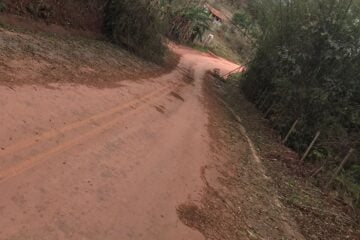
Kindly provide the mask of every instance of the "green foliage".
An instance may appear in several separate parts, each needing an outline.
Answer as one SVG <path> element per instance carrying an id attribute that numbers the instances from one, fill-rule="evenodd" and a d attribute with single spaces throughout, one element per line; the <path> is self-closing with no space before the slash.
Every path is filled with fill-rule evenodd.
<path id="1" fill-rule="evenodd" d="M 192 8 L 185 9 L 185 10 L 183 15 L 185 19 L 191 23 L 191 34 L 190 41 L 192 42 L 197 39 L 202 40 L 203 35 L 205 31 L 209 29 L 209 23 L 211 19 L 209 14 L 204 8 L 200 7 L 194 7 Z"/>
<path id="2" fill-rule="evenodd" d="M 350 173 L 350 169 L 357 169 L 360 163 L 356 161 L 359 157 L 360 143 L 360 27 L 360 0 L 296 0 L 290 1 L 273 0 L 269 1 L 253 1 L 249 8 L 261 31 L 257 39 L 257 52 L 246 73 L 243 89 L 250 100 L 257 102 L 262 95 L 267 100 L 262 104 L 263 109 L 267 109 L 274 104 L 270 118 L 277 128 L 284 136 L 296 118 L 300 120 L 295 133 L 290 137 L 289 146 L 302 153 L 311 141 L 315 133 L 320 130 L 321 136 L 313 153 L 314 160 L 327 159 L 326 167 L 330 171 L 337 167 L 341 158 L 334 156 L 344 156 L 351 146 L 358 150 L 353 155 L 350 162 L 344 169 Z M 354 177 L 355 184 L 360 184 L 358 178 Z"/>
<path id="3" fill-rule="evenodd" d="M 245 29 L 249 29 L 252 24 L 252 21 L 249 15 L 242 11 L 238 11 L 233 15 L 232 20 L 233 24 L 234 24 L 239 27 Z"/>
<path id="4" fill-rule="evenodd" d="M 165 50 L 162 40 L 162 36 L 164 29 L 159 12 L 160 3 L 150 0 L 132 1 L 134 0 L 110 0 L 106 6 L 105 21 L 105 31 L 112 40 L 139 55 L 145 58 L 158 62 L 162 60 Z"/>
<path id="5" fill-rule="evenodd" d="M 6 4 L 1 0 L 0 1 L 0 13 L 6 10 Z"/>
<path id="6" fill-rule="evenodd" d="M 208 47 L 202 45 L 196 44 L 189 44 L 190 47 L 197 50 L 201 52 L 207 52 L 209 51 Z"/>
<path id="7" fill-rule="evenodd" d="M 170 37 L 184 43 L 192 43 L 197 39 L 201 39 L 204 33 L 209 27 L 209 22 L 210 18 L 208 13 L 201 7 L 197 7 L 198 1 L 178 0 L 142 0 L 138 1 L 126 0 L 109 0 L 106 8 L 105 21 L 105 30 L 109 37 L 116 43 L 120 44 L 130 50 L 139 55 L 152 60 L 157 61 L 161 60 L 165 52 L 165 48 L 162 42 L 162 36 L 166 34 Z"/>
<path id="8" fill-rule="evenodd" d="M 30 3 L 25 6 L 27 7 L 25 7 L 27 12 L 34 16 L 36 15 L 36 10 L 33 3 L 31 1 Z"/>
<path id="9" fill-rule="evenodd" d="M 209 14 L 203 7 L 199 7 L 191 6 L 192 7 L 187 7 L 179 10 L 173 13 L 169 20 L 170 24 L 169 36 L 181 42 L 193 43 L 197 39 L 201 41 L 204 33 L 209 29 L 210 25 L 209 26 L 211 18 Z"/>
<path id="10" fill-rule="evenodd" d="M 245 0 L 226 0 L 229 4 L 237 8 L 238 9 L 240 9 L 246 6 L 246 3 L 249 1 Z"/>
<path id="11" fill-rule="evenodd" d="M 230 74 L 227 78 L 227 81 L 231 82 L 236 81 L 236 80 L 241 78 L 243 77 L 243 73 L 241 72 L 237 72 L 239 73 L 234 73 Z"/>

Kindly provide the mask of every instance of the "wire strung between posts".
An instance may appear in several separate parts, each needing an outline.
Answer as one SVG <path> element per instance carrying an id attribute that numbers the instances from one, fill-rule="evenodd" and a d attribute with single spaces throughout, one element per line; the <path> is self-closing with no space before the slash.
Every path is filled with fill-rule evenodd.
<path id="1" fill-rule="evenodd" d="M 242 65 L 227 73 L 220 77 L 223 78 L 226 76 L 231 74 L 232 73 L 238 71 L 236 70 L 241 70 L 241 69 L 246 67 L 247 66 L 252 62 L 250 61 L 248 61 L 248 62 Z"/>

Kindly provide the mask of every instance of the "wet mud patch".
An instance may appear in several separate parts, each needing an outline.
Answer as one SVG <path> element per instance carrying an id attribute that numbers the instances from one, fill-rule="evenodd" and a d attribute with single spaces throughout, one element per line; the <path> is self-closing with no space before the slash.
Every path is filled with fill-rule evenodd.
<path id="1" fill-rule="evenodd" d="M 166 108 L 164 106 L 160 105 L 161 106 L 155 106 L 155 109 L 159 112 L 163 114 L 165 114 Z"/>
<path id="2" fill-rule="evenodd" d="M 246 224 L 239 218 L 241 217 L 234 209 L 230 202 L 221 196 L 218 191 L 208 186 L 205 190 L 204 196 L 200 204 L 189 202 L 179 205 L 177 211 L 179 218 L 185 225 L 202 233 L 206 239 L 229 240 L 235 240 L 239 239 L 244 240 L 250 239 L 249 234 L 244 227 Z"/>
<path id="3" fill-rule="evenodd" d="M 189 204 L 183 204 L 179 206 L 178 205 L 177 212 L 180 218 L 187 226 L 194 227 L 198 229 L 202 229 L 204 225 L 208 223 L 206 216 L 200 208 L 196 205 L 192 203 L 187 203 Z"/>
<path id="4" fill-rule="evenodd" d="M 194 69 L 190 67 L 191 68 L 180 67 L 182 66 L 178 66 L 177 65 L 176 70 L 182 74 L 182 79 L 184 83 L 194 85 L 195 79 L 195 71 Z"/>

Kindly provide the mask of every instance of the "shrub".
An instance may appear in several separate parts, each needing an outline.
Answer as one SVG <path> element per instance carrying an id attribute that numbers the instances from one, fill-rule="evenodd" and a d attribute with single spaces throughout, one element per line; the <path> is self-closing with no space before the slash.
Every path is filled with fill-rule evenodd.
<path id="1" fill-rule="evenodd" d="M 263 109 L 271 109 L 271 121 L 275 123 L 278 130 L 285 135 L 296 118 L 300 120 L 296 130 L 289 140 L 289 146 L 302 153 L 311 141 L 315 133 L 320 129 L 321 135 L 315 149 L 322 154 L 313 154 L 314 158 L 309 160 L 313 162 L 320 158 L 325 161 L 327 170 L 333 172 L 350 147 L 360 150 L 360 83 L 359 79 L 360 71 L 360 39 L 359 0 L 320 0 L 316 1 L 306 0 L 296 0 L 290 1 L 273 0 L 269 1 L 254 1 L 252 9 L 262 33 L 257 40 L 258 46 L 256 54 L 245 75 L 244 90 L 249 99 L 255 102 L 261 101 Z M 359 164 L 356 160 L 359 156 L 359 151 L 356 151 L 349 162 L 345 167 L 346 175 L 356 184 L 360 184 L 358 178 Z"/>
<path id="2" fill-rule="evenodd" d="M 187 43 L 192 43 L 197 39 L 201 41 L 204 33 L 210 28 L 210 21 L 211 19 L 209 13 L 202 7 L 198 7 L 190 6 L 192 7 L 187 7 L 179 10 L 175 12 L 169 17 L 169 21 L 170 29 L 168 35 L 172 38 L 180 42 Z"/>
<path id="3" fill-rule="evenodd" d="M 0 12 L 2 12 L 6 10 L 6 6 L 5 3 L 1 0 L 0 1 Z"/>
<path id="4" fill-rule="evenodd" d="M 158 62 L 162 61 L 166 49 L 162 40 L 162 25 L 155 6 L 153 5 L 151 0 L 141 0 L 137 1 L 129 0 L 109 0 L 109 1 L 106 7 L 105 16 L 105 32 L 114 42 L 123 46 L 140 56 Z"/>
<path id="5" fill-rule="evenodd" d="M 251 25 L 252 24 L 252 20 L 250 18 L 246 13 L 242 11 L 239 11 L 235 13 L 232 18 L 232 23 L 244 29 L 248 29 Z"/>

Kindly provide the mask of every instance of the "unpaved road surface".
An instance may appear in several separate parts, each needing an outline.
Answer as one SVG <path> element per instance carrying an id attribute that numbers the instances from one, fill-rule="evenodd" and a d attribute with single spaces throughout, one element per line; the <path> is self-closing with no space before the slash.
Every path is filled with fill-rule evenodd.
<path id="1" fill-rule="evenodd" d="M 99 240 L 152 239 L 157 240 L 204 239 L 200 233 L 186 226 L 179 220 L 176 210 L 177 206 L 184 202 L 201 198 L 203 183 L 200 176 L 201 169 L 207 162 L 211 151 L 209 146 L 210 138 L 207 130 L 208 118 L 207 110 L 203 103 L 202 79 L 206 71 L 215 68 L 220 68 L 223 73 L 236 68 L 236 64 L 181 48 L 173 47 L 182 57 L 177 68 L 170 73 L 154 78 L 137 81 L 121 81 L 120 86 L 109 88 L 96 88 L 83 85 L 59 84 L 42 85 L 0 86 L 0 103 L 1 107 L 0 126 L 0 240 L 47 240 L 60 239 L 73 240 L 90 239 Z M 190 75 L 195 81 L 189 81 Z"/>

